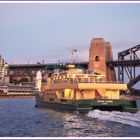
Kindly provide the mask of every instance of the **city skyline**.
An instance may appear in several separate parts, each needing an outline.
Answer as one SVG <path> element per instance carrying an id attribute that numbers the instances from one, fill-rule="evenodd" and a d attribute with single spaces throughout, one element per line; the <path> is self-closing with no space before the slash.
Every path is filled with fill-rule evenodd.
<path id="1" fill-rule="evenodd" d="M 137 28 L 140 23 L 139 13 L 140 11 L 140 4 L 138 3 L 133 4 L 123 3 L 119 4 L 119 3 L 74 3 L 67 4 L 65 3 L 58 3 L 48 4 L 50 3 L 37 4 L 33 3 L 29 4 L 25 3 L 21 4 L 11 3 L 13 4 L 8 4 L 0 3 L 0 31 L 0 51 L 3 58 L 9 63 L 30 63 L 43 62 L 47 63 L 52 62 L 64 62 L 71 61 L 71 50 L 76 48 L 77 52 L 77 56 L 76 57 L 77 61 L 83 61 L 88 60 L 88 53 L 91 39 L 94 38 L 101 37 L 112 44 L 114 59 L 117 59 L 117 53 L 121 51 L 139 44 L 139 39 L 140 33 Z"/>

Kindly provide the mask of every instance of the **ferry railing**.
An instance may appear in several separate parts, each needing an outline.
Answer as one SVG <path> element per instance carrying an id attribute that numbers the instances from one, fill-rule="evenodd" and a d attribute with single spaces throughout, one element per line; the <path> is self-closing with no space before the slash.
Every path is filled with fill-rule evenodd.
<path id="1" fill-rule="evenodd" d="M 65 84 L 63 83 L 72 84 L 85 83 L 106 83 L 109 84 L 107 83 L 114 84 L 124 84 L 124 82 L 120 81 L 88 81 L 84 80 L 86 81 L 81 81 L 75 80 L 71 81 L 67 80 L 68 81 L 54 81 L 50 84 L 62 84 L 60 83 Z"/>

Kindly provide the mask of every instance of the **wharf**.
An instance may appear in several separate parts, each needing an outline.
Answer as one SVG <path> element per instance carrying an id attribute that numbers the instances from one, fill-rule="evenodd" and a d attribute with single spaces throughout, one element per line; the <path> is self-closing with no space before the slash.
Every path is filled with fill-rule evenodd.
<path id="1" fill-rule="evenodd" d="M 22 98 L 29 97 L 27 98 L 31 97 L 35 97 L 34 96 L 35 91 L 36 91 L 38 90 L 34 88 L 36 87 L 30 86 L 26 86 L 12 85 L 2 86 L 1 84 L 0 89 L 0 98 L 19 98 L 24 97 Z"/>
<path id="2" fill-rule="evenodd" d="M 0 99 L 7 98 L 34 98 L 35 97 L 34 94 L 0 94 Z"/>

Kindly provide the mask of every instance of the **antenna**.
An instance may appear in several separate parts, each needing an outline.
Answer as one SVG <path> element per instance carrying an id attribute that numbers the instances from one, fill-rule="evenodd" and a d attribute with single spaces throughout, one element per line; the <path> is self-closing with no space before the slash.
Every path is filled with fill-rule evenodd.
<path id="1" fill-rule="evenodd" d="M 71 54 L 72 59 L 71 57 L 72 63 L 74 63 L 76 58 L 76 54 L 77 50 L 76 49 L 72 49 Z"/>

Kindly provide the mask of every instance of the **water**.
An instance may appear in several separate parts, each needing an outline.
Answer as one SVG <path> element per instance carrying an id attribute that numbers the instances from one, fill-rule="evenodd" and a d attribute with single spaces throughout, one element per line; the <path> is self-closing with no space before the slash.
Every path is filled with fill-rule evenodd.
<path id="1" fill-rule="evenodd" d="M 34 107 L 35 103 L 35 99 L 29 98 L 18 99 L 14 98 L 16 99 L 0 99 L 0 137 L 140 137 L 140 112 L 139 112 L 135 114 L 120 112 L 116 112 L 114 111 L 112 112 L 96 110 L 92 111 L 87 114 L 83 115 L 76 112 L 75 113 L 71 113 L 61 112 L 51 110 L 36 108 Z M 140 101 L 138 101 L 139 106 L 140 108 Z"/>

